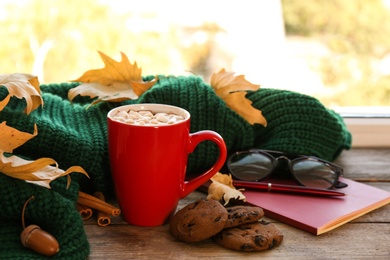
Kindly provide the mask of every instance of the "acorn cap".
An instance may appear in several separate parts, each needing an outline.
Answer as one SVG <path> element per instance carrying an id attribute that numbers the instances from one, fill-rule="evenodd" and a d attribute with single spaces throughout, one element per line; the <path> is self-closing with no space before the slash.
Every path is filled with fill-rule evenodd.
<path id="1" fill-rule="evenodd" d="M 30 225 L 26 227 L 22 232 L 20 236 L 20 238 L 21 242 L 24 247 L 28 247 L 28 245 L 26 244 L 33 230 L 40 229 L 40 227 L 36 225 Z"/>

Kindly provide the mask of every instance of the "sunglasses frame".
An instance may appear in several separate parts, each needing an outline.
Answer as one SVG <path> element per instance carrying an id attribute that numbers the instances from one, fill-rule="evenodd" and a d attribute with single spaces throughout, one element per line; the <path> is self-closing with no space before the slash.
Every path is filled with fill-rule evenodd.
<path id="1" fill-rule="evenodd" d="M 239 179 L 233 172 L 230 166 L 232 158 L 235 156 L 246 153 L 247 154 L 252 154 L 254 153 L 261 154 L 267 157 L 271 160 L 271 164 L 272 166 L 267 174 L 263 177 L 259 179 L 252 181 L 259 181 L 264 179 L 270 176 L 275 170 L 278 165 L 279 160 L 283 160 L 287 161 L 290 172 L 294 179 L 300 186 L 306 186 L 298 180 L 293 170 L 293 165 L 298 162 L 308 160 L 320 162 L 334 171 L 336 175 L 334 182 L 326 189 L 338 188 L 336 189 L 347 187 L 348 185 L 344 183 L 339 181 L 339 177 L 343 175 L 343 168 L 335 164 L 330 162 L 314 156 L 296 155 L 286 153 L 278 151 L 257 149 L 248 149 L 250 150 L 236 152 L 230 155 L 227 161 L 227 167 L 233 176 Z M 280 155 L 276 157 L 274 155 Z"/>

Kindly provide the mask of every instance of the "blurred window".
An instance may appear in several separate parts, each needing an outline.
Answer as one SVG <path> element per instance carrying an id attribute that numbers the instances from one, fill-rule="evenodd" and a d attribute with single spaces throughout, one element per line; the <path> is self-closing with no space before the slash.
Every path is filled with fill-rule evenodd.
<path id="1" fill-rule="evenodd" d="M 236 1 L 214 0 L 183 1 L 177 0 L 55 0 L 1 0 L 0 5 L 0 27 L 2 34 L 0 73 L 22 72 L 37 75 L 41 83 L 63 82 L 76 79 L 89 69 L 101 68 L 103 64 L 96 50 L 98 50 L 119 61 L 121 52 L 125 53 L 130 60 L 142 67 L 143 75 L 156 74 L 188 75 L 193 74 L 202 76 L 207 83 L 211 74 L 223 68 L 246 76 L 248 80 L 265 88 L 289 89 L 316 97 L 326 106 L 337 111 L 347 118 L 386 118 L 390 113 L 390 0 L 291 0 L 269 1 L 247 0 Z"/>

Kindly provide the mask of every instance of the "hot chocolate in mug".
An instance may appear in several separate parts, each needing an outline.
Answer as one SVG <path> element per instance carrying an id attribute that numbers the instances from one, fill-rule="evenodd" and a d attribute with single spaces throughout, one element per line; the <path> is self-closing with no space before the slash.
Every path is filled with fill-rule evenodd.
<path id="1" fill-rule="evenodd" d="M 117 199 L 124 219 L 130 224 L 140 226 L 156 226 L 166 224 L 175 211 L 179 201 L 212 177 L 215 173 L 219 171 L 225 162 L 227 152 L 224 139 L 217 133 L 208 129 L 190 134 L 190 113 L 182 108 L 161 104 L 134 104 L 118 107 L 111 110 L 107 116 L 109 153 L 111 172 Z M 214 142 L 218 146 L 219 156 L 213 166 L 205 172 L 190 180 L 186 180 L 186 173 L 188 157 L 199 143 L 206 140 Z"/>

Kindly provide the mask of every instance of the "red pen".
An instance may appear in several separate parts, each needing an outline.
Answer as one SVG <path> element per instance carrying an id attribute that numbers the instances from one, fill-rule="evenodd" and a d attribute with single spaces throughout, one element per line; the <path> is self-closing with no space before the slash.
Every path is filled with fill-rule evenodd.
<path id="1" fill-rule="evenodd" d="M 234 180 L 233 185 L 237 188 L 245 188 L 258 190 L 272 192 L 277 192 L 290 193 L 307 195 L 324 196 L 343 196 L 346 194 L 344 193 L 332 190 L 323 189 L 292 185 L 278 184 L 260 182 L 256 182 L 242 181 Z"/>

